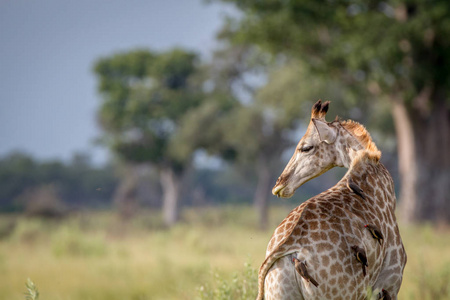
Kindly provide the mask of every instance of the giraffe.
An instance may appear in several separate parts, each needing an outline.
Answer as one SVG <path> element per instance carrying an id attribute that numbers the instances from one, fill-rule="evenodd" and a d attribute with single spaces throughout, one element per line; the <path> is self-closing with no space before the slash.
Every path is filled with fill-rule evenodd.
<path id="1" fill-rule="evenodd" d="M 387 290 L 393 299 L 397 299 L 407 258 L 401 239 L 394 212 L 396 204 L 393 180 L 384 166 L 379 162 L 381 155 L 370 135 L 362 125 L 350 120 L 341 122 L 338 118 L 329 123 L 324 119 L 330 102 L 323 103 L 319 100 L 312 108 L 310 123 L 304 136 L 300 141 L 293 155 L 275 184 L 272 193 L 280 197 L 291 197 L 297 188 L 309 180 L 322 174 L 335 166 L 345 167 L 349 170 L 335 186 L 313 197 L 291 211 L 275 230 L 267 246 L 266 257 L 260 269 L 258 279 L 258 299 L 365 299 L 369 287 L 374 291 Z M 303 262 L 310 276 L 318 283 L 317 287 L 299 275 L 293 262 L 297 260 Z M 361 249 L 367 258 L 367 267 L 362 266 L 351 249 Z M 365 225 L 370 225 L 379 229 L 379 234 L 383 236 L 383 243 L 379 242 Z M 364 267 L 368 274 L 363 274 Z"/>

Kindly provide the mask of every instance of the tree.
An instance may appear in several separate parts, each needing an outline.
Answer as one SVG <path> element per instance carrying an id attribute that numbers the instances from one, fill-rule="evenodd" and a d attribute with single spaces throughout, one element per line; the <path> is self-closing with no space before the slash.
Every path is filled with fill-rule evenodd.
<path id="1" fill-rule="evenodd" d="M 300 59 L 312 74 L 339 81 L 342 85 L 355 90 L 357 96 L 389 101 L 396 129 L 401 180 L 401 212 L 407 221 L 429 220 L 450 222 L 450 172 L 450 96 L 450 40 L 446 38 L 450 33 L 450 3 L 443 1 L 329 1 L 325 2 L 300 0 L 286 1 L 255 1 L 221 0 L 234 3 L 244 14 L 242 18 L 231 22 L 235 33 L 231 38 L 236 43 L 254 43 L 270 52 Z M 361 93 L 360 86 L 367 89 Z"/>
<path id="2" fill-rule="evenodd" d="M 209 107 L 213 109 L 205 116 L 214 116 L 214 112 L 219 113 L 221 104 L 213 104 L 215 98 L 207 93 L 204 88 L 206 80 L 203 75 L 203 69 L 194 53 L 178 49 L 160 53 L 144 50 L 133 51 L 114 55 L 110 57 L 101 59 L 96 63 L 95 70 L 99 80 L 99 90 L 104 98 L 98 115 L 100 123 L 105 132 L 104 140 L 119 157 L 130 164 L 150 163 L 158 169 L 163 195 L 163 214 L 166 225 L 171 226 L 178 220 L 180 191 L 183 175 L 190 164 L 194 153 L 197 149 L 211 145 L 209 135 L 205 133 L 210 125 L 196 126 L 196 116 Z M 134 185 L 128 180 L 124 180 L 125 187 L 120 190 L 131 199 L 133 194 L 128 190 Z M 212 105 L 202 106 L 207 98 Z"/>
<path id="3" fill-rule="evenodd" d="M 298 120 L 302 115 L 304 120 L 309 120 L 310 107 L 315 99 L 320 96 L 326 97 L 333 96 L 340 105 L 335 105 L 335 111 L 339 112 L 339 107 L 343 108 L 348 107 L 350 101 L 344 101 L 347 91 L 339 87 L 336 83 L 319 79 L 310 80 L 303 64 L 296 59 L 289 59 L 273 56 L 261 51 L 259 47 L 243 43 L 229 43 L 231 32 L 227 27 L 220 34 L 224 47 L 215 53 L 213 64 L 213 77 L 217 83 L 217 87 L 226 91 L 241 100 L 228 115 L 222 127 L 226 129 L 223 135 L 223 140 L 236 152 L 235 166 L 244 169 L 252 169 L 256 180 L 253 202 L 259 217 L 259 227 L 263 229 L 268 226 L 268 206 L 272 188 L 280 167 L 280 158 L 284 152 L 297 143 L 288 132 L 298 130 L 302 125 Z"/>

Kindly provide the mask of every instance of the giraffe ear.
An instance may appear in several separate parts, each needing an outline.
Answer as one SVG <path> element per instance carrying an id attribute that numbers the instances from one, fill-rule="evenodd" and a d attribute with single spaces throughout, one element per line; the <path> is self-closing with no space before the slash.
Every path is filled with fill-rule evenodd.
<path id="1" fill-rule="evenodd" d="M 321 120 L 316 119 L 312 119 L 313 122 L 318 132 L 320 140 L 325 142 L 328 144 L 334 143 L 336 139 L 337 135 L 337 131 L 335 127 L 329 125 L 328 123 Z"/>

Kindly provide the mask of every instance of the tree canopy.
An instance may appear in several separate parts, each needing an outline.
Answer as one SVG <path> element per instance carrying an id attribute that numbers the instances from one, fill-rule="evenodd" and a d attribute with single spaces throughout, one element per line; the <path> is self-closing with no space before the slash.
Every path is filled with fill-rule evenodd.
<path id="1" fill-rule="evenodd" d="M 107 143 L 123 158 L 128 161 L 141 162 L 151 162 L 155 164 L 164 164 L 181 167 L 185 162 L 176 157 L 172 156 L 168 148 L 176 132 L 180 126 L 181 118 L 188 110 L 199 106 L 205 98 L 202 88 L 202 82 L 195 76 L 199 76 L 199 69 L 196 54 L 178 49 L 163 53 L 157 53 L 145 50 L 140 50 L 123 53 L 99 60 L 94 68 L 99 80 L 99 90 L 104 98 L 99 114 L 99 120 L 107 135 Z"/>
<path id="2" fill-rule="evenodd" d="M 242 19 L 232 21 L 236 33 L 233 38 L 235 42 L 257 43 L 267 50 L 299 58 L 311 68 L 332 75 L 340 75 L 350 82 L 372 82 L 370 89 L 374 92 L 391 93 L 392 90 L 403 91 L 405 100 L 411 101 L 420 90 L 431 82 L 443 88 L 449 88 L 448 50 L 450 41 L 445 37 L 450 33 L 450 23 L 448 17 L 450 13 L 450 4 L 444 1 L 309 1 L 302 0 L 282 1 L 255 1 L 221 0 L 233 3 L 245 13 Z"/>

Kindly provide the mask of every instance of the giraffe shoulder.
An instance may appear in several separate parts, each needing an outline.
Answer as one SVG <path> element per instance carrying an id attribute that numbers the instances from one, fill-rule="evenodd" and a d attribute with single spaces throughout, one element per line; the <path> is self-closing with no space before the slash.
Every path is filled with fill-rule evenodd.
<path id="1" fill-rule="evenodd" d="M 315 230 L 318 224 L 310 221 L 318 216 L 314 212 L 316 209 L 316 204 L 310 199 L 293 210 L 280 224 L 275 230 L 270 241 L 266 252 L 266 256 L 278 254 L 289 253 L 294 248 L 299 248 L 298 241 L 302 239 L 303 236 L 307 235 L 310 230 Z"/>

